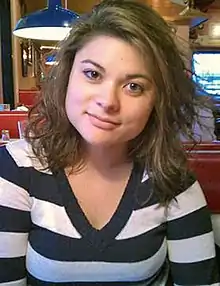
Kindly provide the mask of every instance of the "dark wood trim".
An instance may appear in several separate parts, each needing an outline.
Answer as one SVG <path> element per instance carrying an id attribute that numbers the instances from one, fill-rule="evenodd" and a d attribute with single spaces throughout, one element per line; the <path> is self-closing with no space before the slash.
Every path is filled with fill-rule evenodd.
<path id="1" fill-rule="evenodd" d="M 218 51 L 219 53 L 220 49 L 220 46 L 196 46 L 194 45 L 191 47 L 193 52 L 200 52 L 198 51 L 207 52 L 216 52 Z"/>
<path id="2" fill-rule="evenodd" d="M 10 0 L 0 0 L 0 24 L 1 48 L 1 57 L 2 61 L 1 65 L 2 73 L 2 80 L 3 98 L 3 102 L 11 105 L 11 108 L 14 108 L 14 94 L 13 73 L 12 50 L 12 40 L 11 21 Z"/>

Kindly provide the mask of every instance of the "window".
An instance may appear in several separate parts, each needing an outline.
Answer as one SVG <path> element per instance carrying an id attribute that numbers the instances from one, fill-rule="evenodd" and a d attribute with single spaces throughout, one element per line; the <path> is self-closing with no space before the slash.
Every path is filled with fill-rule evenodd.
<path id="1" fill-rule="evenodd" d="M 192 69 L 195 74 L 192 79 L 204 89 L 204 91 L 213 96 L 217 99 L 219 100 L 220 98 L 220 51 L 208 51 L 198 51 L 193 53 L 192 64 Z"/>

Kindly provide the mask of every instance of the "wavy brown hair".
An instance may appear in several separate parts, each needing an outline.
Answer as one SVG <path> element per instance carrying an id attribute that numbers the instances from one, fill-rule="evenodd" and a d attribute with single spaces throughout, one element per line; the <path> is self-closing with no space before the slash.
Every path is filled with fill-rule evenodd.
<path id="1" fill-rule="evenodd" d="M 195 86 L 192 81 L 187 75 L 185 61 L 176 44 L 173 31 L 169 24 L 165 22 L 157 12 L 153 11 L 150 7 L 132 0 L 105 0 L 94 8 L 90 14 L 84 15 L 74 24 L 68 37 L 59 44 L 60 48 L 56 57 L 58 63 L 51 71 L 42 89 L 42 94 L 37 103 L 29 112 L 29 122 L 26 132 L 26 139 L 31 145 L 36 156 L 54 172 L 71 166 L 76 171 L 83 163 L 82 138 L 68 120 L 65 109 L 65 100 L 69 77 L 76 53 L 89 41 L 94 37 L 100 35 L 108 35 L 120 38 L 138 49 L 150 62 L 150 68 L 156 91 L 156 103 L 146 127 L 140 135 L 129 143 L 129 155 L 132 160 L 144 161 L 154 184 L 160 203 L 167 204 L 176 194 L 187 175 L 187 162 L 185 153 L 179 137 L 180 133 L 193 140 L 193 123 L 198 120 L 197 109 L 202 104 L 196 94 Z"/>

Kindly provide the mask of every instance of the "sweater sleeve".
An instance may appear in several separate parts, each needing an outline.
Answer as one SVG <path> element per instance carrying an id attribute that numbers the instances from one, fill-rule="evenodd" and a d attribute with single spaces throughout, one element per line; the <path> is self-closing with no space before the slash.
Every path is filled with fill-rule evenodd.
<path id="1" fill-rule="evenodd" d="M 199 183 L 196 180 L 192 185 L 175 197 L 177 198 L 169 204 L 167 215 L 167 234 L 168 254 L 170 262 L 172 278 L 175 286 L 179 286 L 206 285 L 219 286 L 220 284 L 219 276 L 217 267 L 216 258 L 214 239 L 212 228 L 211 220 L 204 195 Z"/>
<path id="2" fill-rule="evenodd" d="M 27 183 L 28 179 L 25 168 L 19 167 L 10 155 L 5 147 L 0 147 L 0 285 L 15 286 L 26 286 L 26 277 L 25 258 L 27 246 L 29 229 L 30 229 L 30 216 L 31 200 L 29 196 Z"/>

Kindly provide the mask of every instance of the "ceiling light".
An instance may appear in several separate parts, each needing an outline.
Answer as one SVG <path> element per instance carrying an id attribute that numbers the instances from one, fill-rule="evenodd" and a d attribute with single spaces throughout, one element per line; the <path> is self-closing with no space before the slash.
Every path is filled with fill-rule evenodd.
<path id="1" fill-rule="evenodd" d="M 78 14 L 70 10 L 66 9 L 61 6 L 61 0 L 48 0 L 48 4 L 47 8 L 43 9 L 27 15 L 20 19 L 16 25 L 15 30 L 14 28 L 13 34 L 18 37 L 30 39 L 39 40 L 59 41 L 64 39 L 68 34 L 71 29 L 71 25 L 79 18 Z"/>

